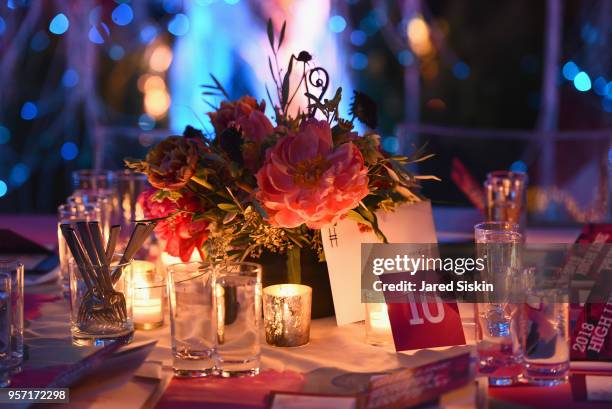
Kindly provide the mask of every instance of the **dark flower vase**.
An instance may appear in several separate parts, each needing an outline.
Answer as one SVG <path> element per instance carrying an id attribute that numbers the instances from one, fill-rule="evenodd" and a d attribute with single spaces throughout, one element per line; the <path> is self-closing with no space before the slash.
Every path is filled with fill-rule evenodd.
<path id="1" fill-rule="evenodd" d="M 331 290 L 326 262 L 319 262 L 316 253 L 308 248 L 303 248 L 300 255 L 301 267 L 301 284 L 312 287 L 312 319 L 334 316 L 334 310 Z M 260 258 L 252 261 L 260 263 L 263 267 L 262 283 L 264 287 L 271 285 L 288 283 L 287 266 L 287 256 L 284 254 L 276 254 L 268 252 L 263 252 Z"/>

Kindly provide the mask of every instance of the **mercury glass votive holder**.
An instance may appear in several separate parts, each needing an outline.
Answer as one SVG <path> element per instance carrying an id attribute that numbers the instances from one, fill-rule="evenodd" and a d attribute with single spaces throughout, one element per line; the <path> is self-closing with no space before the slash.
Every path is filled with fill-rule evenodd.
<path id="1" fill-rule="evenodd" d="M 264 322 L 266 341 L 269 345 L 280 347 L 295 347 L 304 345 L 309 342 L 310 334 L 311 311 L 312 299 L 312 288 L 308 286 L 296 284 L 280 284 L 266 287 L 263 291 Z"/>

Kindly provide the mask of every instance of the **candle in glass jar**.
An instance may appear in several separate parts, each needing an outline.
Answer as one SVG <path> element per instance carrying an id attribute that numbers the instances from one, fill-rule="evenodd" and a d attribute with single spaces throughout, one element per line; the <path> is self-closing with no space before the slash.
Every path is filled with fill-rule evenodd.
<path id="1" fill-rule="evenodd" d="M 388 309 L 386 303 L 366 303 L 366 341 L 372 345 L 386 345 L 393 342 L 391 326 L 388 314 Z"/>
<path id="2" fill-rule="evenodd" d="M 163 325 L 163 299 L 165 287 L 163 277 L 157 274 L 153 263 L 147 261 L 135 260 L 133 263 L 133 280 L 134 286 L 133 309 L 133 316 L 134 324 L 137 329 L 152 329 Z"/>
<path id="3" fill-rule="evenodd" d="M 266 287 L 263 291 L 264 319 L 266 340 L 268 344 L 275 346 L 288 347 L 300 346 L 309 342 L 311 314 L 312 294 L 312 288 L 304 285 L 292 284 L 282 284 Z"/>

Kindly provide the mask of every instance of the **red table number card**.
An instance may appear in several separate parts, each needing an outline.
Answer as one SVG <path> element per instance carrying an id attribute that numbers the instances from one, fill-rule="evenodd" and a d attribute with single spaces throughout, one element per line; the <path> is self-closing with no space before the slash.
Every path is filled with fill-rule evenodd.
<path id="1" fill-rule="evenodd" d="M 408 292 L 400 295 L 404 298 L 399 300 L 397 292 L 390 293 L 386 291 L 384 293 L 388 308 L 388 312 L 396 351 L 401 351 L 444 346 L 462 345 L 466 343 L 457 303 L 442 300 L 440 296 L 429 293 L 424 303 L 422 298 L 425 294 Z M 410 280 L 410 273 L 399 273 L 395 274 L 384 274 L 379 277 L 384 284 L 396 284 L 402 281 Z"/>

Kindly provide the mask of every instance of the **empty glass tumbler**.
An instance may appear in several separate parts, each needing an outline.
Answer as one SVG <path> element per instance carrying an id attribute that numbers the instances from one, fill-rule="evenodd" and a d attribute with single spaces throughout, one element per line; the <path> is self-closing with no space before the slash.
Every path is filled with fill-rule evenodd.
<path id="1" fill-rule="evenodd" d="M 215 292 L 217 312 L 217 332 L 218 338 L 216 356 L 216 364 L 221 375 L 225 377 L 247 375 L 254 375 L 259 373 L 260 357 L 260 332 L 262 312 L 262 299 L 261 280 L 262 268 L 259 264 L 244 262 L 240 263 L 223 262 L 211 265 L 216 275 L 216 285 Z"/>
<path id="2" fill-rule="evenodd" d="M 503 222 L 488 222 L 475 225 L 475 234 L 477 257 L 484 260 L 485 268 L 481 273 L 481 279 L 494 286 L 494 291 L 479 293 L 475 309 L 477 350 L 479 362 L 479 372 L 488 377 L 490 385 L 509 385 L 517 382 L 522 372 L 522 362 L 523 356 L 519 330 L 522 304 L 516 300 L 522 292 L 521 248 L 522 236 L 518 233 L 516 225 Z"/>
<path id="3" fill-rule="evenodd" d="M 18 366 L 23 362 L 24 350 L 24 265 L 15 260 L 0 260 L 0 275 L 5 276 L 10 278 L 10 306 L 8 316 L 9 320 L 10 346 L 10 356 L 8 363 L 14 367 Z"/>
<path id="4" fill-rule="evenodd" d="M 174 375 L 180 377 L 202 377 L 216 374 L 215 359 L 215 354 L 217 342 L 217 325 L 215 305 L 216 300 L 213 294 L 215 286 L 215 276 L 209 264 L 198 262 L 172 264 L 168 268 L 168 293 L 170 301 L 170 313 L 173 363 Z"/>
<path id="5" fill-rule="evenodd" d="M 524 305 L 525 310 L 523 315 L 522 336 L 524 355 L 524 367 L 523 376 L 530 383 L 548 386 L 556 385 L 567 381 L 570 367 L 569 310 L 569 278 L 559 269 L 552 269 L 530 268 L 527 272 L 526 301 Z"/>

